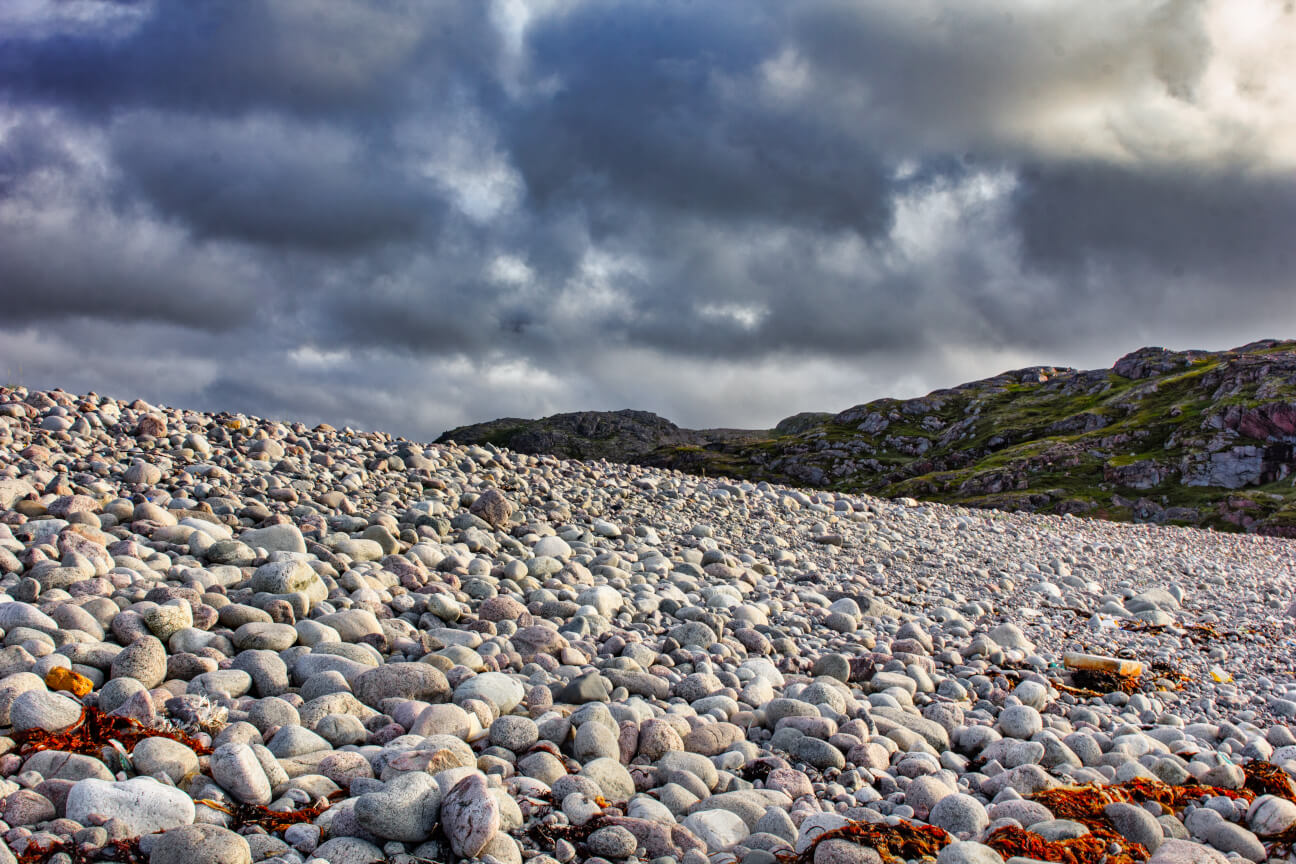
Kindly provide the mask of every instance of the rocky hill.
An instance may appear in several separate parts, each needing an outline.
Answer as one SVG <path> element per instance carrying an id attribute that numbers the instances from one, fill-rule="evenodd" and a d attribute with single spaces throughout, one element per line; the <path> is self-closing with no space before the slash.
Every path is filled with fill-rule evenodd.
<path id="1" fill-rule="evenodd" d="M 1120 358 L 1111 369 L 1083 371 L 1048 366 L 1019 369 L 910 400 L 878 399 L 835 414 L 797 414 L 769 430 L 687 430 L 646 411 L 580 412 L 530 421 L 512 418 L 450 430 L 438 440 L 462 443 L 490 443 L 523 452 L 631 462 L 705 474 L 1010 510 L 1084 514 L 1115 520 L 1165 522 L 1296 537 L 1296 454 L 1296 341 L 1267 340 L 1220 352 L 1144 348 Z"/>

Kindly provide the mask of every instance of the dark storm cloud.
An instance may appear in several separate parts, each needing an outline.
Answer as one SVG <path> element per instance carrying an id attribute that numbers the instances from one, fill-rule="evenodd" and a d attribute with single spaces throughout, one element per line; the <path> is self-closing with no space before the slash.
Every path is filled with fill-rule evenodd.
<path id="1" fill-rule="evenodd" d="M 514 153 L 534 199 L 541 204 L 602 198 L 616 207 L 652 207 L 731 222 L 763 221 L 806 223 L 829 228 L 846 226 L 870 235 L 886 229 L 892 214 L 888 173 L 867 135 L 857 135 L 832 120 L 804 111 L 772 111 L 732 91 L 746 87 L 753 72 L 779 49 L 779 31 L 769 3 L 751 3 L 739 17 L 708 5 L 673 2 L 594 4 L 538 27 L 530 44 L 535 73 L 562 82 L 553 97 L 534 101 L 516 116 L 511 127 Z"/>
<path id="2" fill-rule="evenodd" d="M 342 253 L 395 239 L 408 239 L 439 221 L 442 205 L 431 190 L 387 164 L 388 152 L 363 140 L 351 147 L 328 130 L 286 127 L 283 123 L 252 120 L 233 124 L 193 120 L 178 124 L 163 114 L 132 114 L 116 125 L 112 143 L 128 194 L 143 195 L 164 216 L 179 219 L 199 234 L 240 239 L 267 246 L 301 246 Z"/>
<path id="3" fill-rule="evenodd" d="M 102 183 L 101 168 L 85 156 L 87 145 L 72 128 L 43 115 L 17 119 L 0 142 L 0 298 L 4 305 L 4 323 L 12 328 L 36 321 L 54 322 L 86 316 L 121 322 L 142 319 L 213 330 L 228 330 L 248 320 L 250 298 L 268 286 L 267 271 L 251 265 L 240 252 L 217 244 L 193 246 L 182 233 L 136 218 L 113 205 L 110 184 Z"/>
<path id="4" fill-rule="evenodd" d="M 271 0 L 162 1 L 133 4 L 146 10 L 140 25 L 123 37 L 84 27 L 34 39 L 19 31 L 0 38 L 0 79 L 22 97 L 67 104 L 98 115 L 120 107 L 165 106 L 181 113 L 238 113 L 253 108 L 335 117 L 338 112 L 364 114 L 379 118 L 396 111 L 407 96 L 436 96 L 463 73 L 489 66 L 496 45 L 485 3 L 460 3 L 453 0 L 398 0 L 377 5 L 355 0 L 314 0 L 304 4 Z"/>
<path id="5" fill-rule="evenodd" d="M 0 235 L 0 299 L 4 304 L 4 326 L 12 327 L 38 321 L 55 322 L 83 316 L 111 322 L 149 320 L 208 330 L 225 331 L 250 321 L 256 283 L 238 283 L 241 263 L 218 251 L 195 254 L 183 248 L 166 249 L 114 224 L 97 223 L 93 217 L 69 227 L 7 231 Z"/>
<path id="6" fill-rule="evenodd" d="M 26 353 L 55 386 L 61 358 L 96 320 L 150 343 L 175 373 L 157 386 L 175 402 L 435 434 L 442 426 L 498 415 L 645 405 L 702 424 L 768 424 L 780 410 L 825 409 L 999 371 L 971 363 L 1106 362 L 1143 342 L 1244 340 L 1296 325 L 1289 303 L 1296 188 L 1266 101 L 1222 105 L 1218 100 L 1284 92 L 1275 66 L 1232 73 L 1215 0 L 1113 0 L 1112 4 L 837 0 L 713 2 L 679 0 L 432 2 L 161 1 L 60 6 L 17 20 L 0 8 L 0 290 L 6 306 L 0 360 Z M 120 339 L 93 340 L 105 381 L 147 388 Z M 709 373 L 730 385 L 698 386 Z"/>
<path id="7" fill-rule="evenodd" d="M 1027 262 L 1053 272 L 1073 271 L 1095 262 L 1118 270 L 1124 262 L 1133 262 L 1178 274 L 1192 273 L 1235 282 L 1233 287 L 1290 290 L 1288 278 L 1296 262 L 1296 177 L 1255 176 L 1233 169 L 1209 176 L 1181 171 L 1139 171 L 1105 164 L 1028 165 L 1023 171 L 1013 202 Z"/>

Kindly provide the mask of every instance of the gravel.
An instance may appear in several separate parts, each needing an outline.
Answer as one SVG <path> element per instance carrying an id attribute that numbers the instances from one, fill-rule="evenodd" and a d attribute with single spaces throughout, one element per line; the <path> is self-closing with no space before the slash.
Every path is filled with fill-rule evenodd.
<path id="1" fill-rule="evenodd" d="M 37 838 L 63 838 L 89 853 L 136 834 L 153 861 L 402 861 L 470 856 L 512 864 L 583 860 L 766 864 L 782 853 L 812 851 L 814 862 L 878 862 L 877 852 L 830 831 L 859 822 L 928 822 L 951 833 L 941 863 L 998 864 L 993 832 L 1017 824 L 1057 841 L 1086 831 L 1030 797 L 1064 785 L 1155 778 L 1243 789 L 1246 765 L 1260 759 L 1296 774 L 1294 662 L 1296 547 L 1291 540 L 964 509 L 741 482 L 599 462 L 568 462 L 478 446 L 426 445 L 382 435 L 49 392 L 0 389 L 0 725 L 0 810 L 5 848 L 19 855 Z M 1220 794 L 1171 814 L 1114 802 L 1103 818 L 1154 854 L 1153 862 L 1265 860 L 1268 841 L 1296 825 L 1296 803 L 1244 792 L 1241 802 Z M 67 729 L 87 705 L 129 717 L 159 733 L 124 751 L 22 753 L 13 735 Z M 1137 660 L 1148 667 L 1134 692 L 1088 694 L 1065 660 L 1068 653 Z M 226 812 L 238 805 L 317 809 L 310 820 L 261 832 Z"/>

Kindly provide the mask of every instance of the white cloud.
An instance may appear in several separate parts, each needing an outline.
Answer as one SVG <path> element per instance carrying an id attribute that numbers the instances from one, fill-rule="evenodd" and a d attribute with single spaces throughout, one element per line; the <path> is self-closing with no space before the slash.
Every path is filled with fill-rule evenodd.
<path id="1" fill-rule="evenodd" d="M 708 303 L 697 306 L 697 311 L 702 317 L 713 320 L 735 324 L 743 330 L 755 330 L 769 314 L 769 310 L 767 306 L 756 304 L 732 303 Z"/>
<path id="2" fill-rule="evenodd" d="M 921 0 L 899 4 L 881 0 L 868 0 L 848 7 L 827 2 L 796 7 L 808 20 L 827 20 L 796 50 L 788 46 L 762 67 L 762 82 L 816 80 L 816 96 L 875 140 L 886 140 L 900 158 L 914 155 L 916 146 L 927 152 L 989 149 L 1054 159 L 1100 159 L 1122 164 L 1190 165 L 1285 172 L 1296 167 L 1296 13 L 1286 0 L 1112 0 L 1099 4 L 1062 0 L 967 0 L 958 4 Z M 870 40 L 853 51 L 815 55 L 815 41 L 829 37 L 823 29 L 856 27 L 845 37 Z M 809 73 L 796 73 L 792 57 L 812 58 Z"/>
<path id="3" fill-rule="evenodd" d="M 519 286 L 526 286 L 534 280 L 535 274 L 524 258 L 516 255 L 502 253 L 491 258 L 485 270 L 486 276 L 490 281 L 500 285 Z"/>
<path id="4" fill-rule="evenodd" d="M 222 7 L 218 40 L 180 32 L 188 14 L 151 20 L 178 44 L 140 37 L 117 56 L 94 38 L 119 39 L 145 17 L 179 8 L 169 3 L 0 0 L 0 27 L 16 85 L 0 80 L 0 365 L 22 364 L 34 383 L 389 430 L 427 439 L 450 426 L 500 416 L 642 406 L 686 425 L 767 426 L 799 410 L 836 410 L 882 395 L 908 396 L 1031 363 L 1105 364 L 1141 342 L 1217 347 L 1292 328 L 1287 184 L 1296 160 L 1296 27 L 1277 0 L 850 0 L 699 2 L 664 0 L 490 0 L 487 4 L 254 1 Z M 1230 198 L 1236 167 L 1274 179 Z M 1110 199 L 1127 187 L 1130 217 L 1113 231 Z M 1023 197 L 1049 182 L 1032 222 L 1023 221 Z M 1185 249 L 1208 261 L 1206 276 L 1183 264 Z"/>
<path id="5" fill-rule="evenodd" d="M 414 117 L 400 124 L 397 134 L 414 174 L 434 181 L 461 212 L 475 223 L 484 224 L 507 215 L 519 206 L 525 192 L 524 182 L 507 155 L 497 142 L 491 122 L 467 102 L 457 101 L 454 110 L 444 116 Z"/>
<path id="6" fill-rule="evenodd" d="M 287 353 L 288 359 L 297 366 L 308 369 L 324 369 L 337 366 L 351 360 L 349 352 L 342 350 L 322 350 L 313 345 L 305 344 L 293 349 Z"/>
<path id="7" fill-rule="evenodd" d="M 760 65 L 760 69 L 762 88 L 768 99 L 777 104 L 789 102 L 805 94 L 811 83 L 812 69 L 810 63 L 793 47 L 787 46 L 774 57 Z"/>
<path id="8" fill-rule="evenodd" d="M 0 7 L 0 33 L 20 38 L 37 39 L 58 35 L 92 33 L 103 38 L 115 38 L 128 34 L 151 12 L 149 3 L 112 3 L 101 0 L 6 0 Z"/>

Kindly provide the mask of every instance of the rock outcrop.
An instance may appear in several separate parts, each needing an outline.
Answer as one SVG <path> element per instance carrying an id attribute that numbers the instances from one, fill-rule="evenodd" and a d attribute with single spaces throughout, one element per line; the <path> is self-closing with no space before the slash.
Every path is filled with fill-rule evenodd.
<path id="1" fill-rule="evenodd" d="M 723 476 L 1011 510 L 1083 514 L 1118 520 L 1173 522 L 1281 535 L 1296 533 L 1296 490 L 1292 486 L 1296 455 L 1296 342 L 1267 340 L 1220 352 L 1143 348 L 1121 357 L 1109 371 L 1030 366 L 910 400 L 879 399 L 832 414 L 802 413 L 786 419 L 770 430 L 687 430 L 649 413 L 632 411 L 566 414 L 533 421 L 507 419 L 452 430 L 441 437 L 463 443 L 492 443 L 521 451 L 584 459 L 600 458 Z"/>

